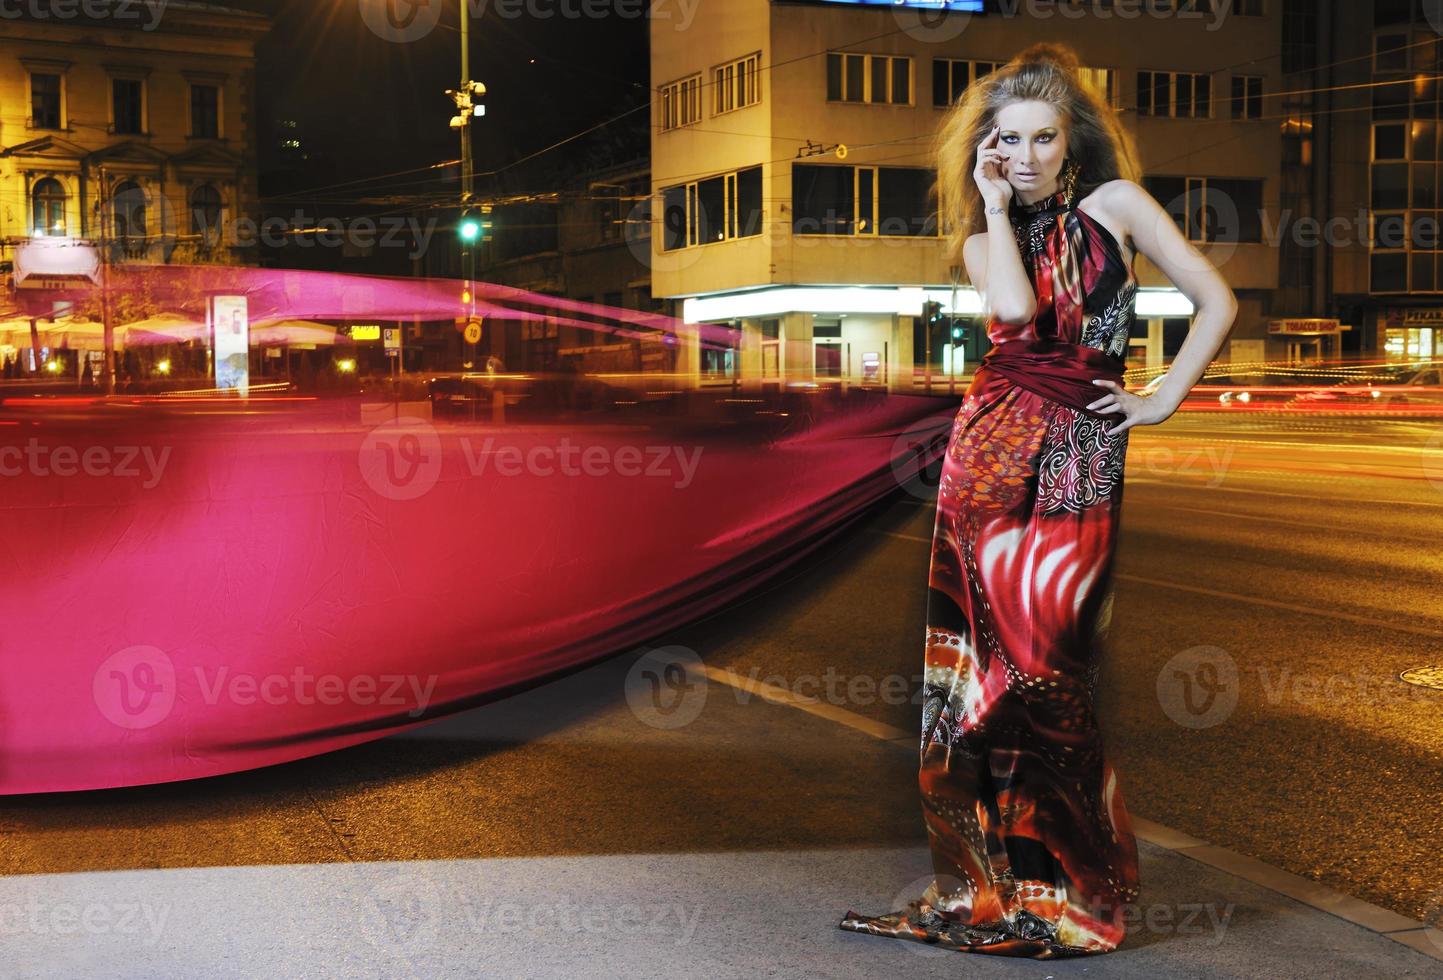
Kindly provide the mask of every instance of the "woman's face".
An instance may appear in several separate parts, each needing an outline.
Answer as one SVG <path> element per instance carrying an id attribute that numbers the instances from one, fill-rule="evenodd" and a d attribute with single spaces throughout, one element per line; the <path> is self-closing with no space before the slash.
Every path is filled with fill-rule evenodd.
<path id="1" fill-rule="evenodd" d="M 1007 105 L 997 114 L 996 123 L 1000 128 L 998 147 L 1007 158 L 1003 168 L 1004 175 L 1012 186 L 1016 197 L 1023 203 L 1030 204 L 1050 196 L 1060 190 L 1059 177 L 1067 154 L 1066 133 L 1062 119 L 1053 105 L 1041 101 L 1023 101 Z"/>

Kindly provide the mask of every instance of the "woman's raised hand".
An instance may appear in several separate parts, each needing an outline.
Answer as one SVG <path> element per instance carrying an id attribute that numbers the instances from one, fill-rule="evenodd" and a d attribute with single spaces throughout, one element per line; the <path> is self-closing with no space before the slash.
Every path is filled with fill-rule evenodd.
<path id="1" fill-rule="evenodd" d="M 1006 207 L 1012 199 L 1014 189 L 1004 174 L 1008 156 L 1001 151 L 998 145 L 1000 138 L 1000 125 L 994 127 L 979 145 L 977 151 L 977 161 L 974 171 L 974 178 L 985 202 L 989 206 Z"/>

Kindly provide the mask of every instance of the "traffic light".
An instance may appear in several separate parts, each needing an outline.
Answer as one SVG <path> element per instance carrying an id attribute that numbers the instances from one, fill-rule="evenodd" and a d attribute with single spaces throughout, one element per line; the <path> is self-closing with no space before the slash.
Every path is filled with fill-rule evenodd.
<path id="1" fill-rule="evenodd" d="M 460 239 L 466 243 L 473 243 L 480 240 L 482 229 L 479 213 L 476 209 L 465 209 L 457 226 L 457 232 Z"/>
<path id="2" fill-rule="evenodd" d="M 457 225 L 457 235 L 464 244 L 472 244 L 489 239 L 492 227 L 491 210 L 489 206 L 465 208 Z"/>
<path id="3" fill-rule="evenodd" d="M 951 339 L 954 344 L 962 344 L 965 340 L 965 329 L 963 324 L 952 317 L 951 334 Z"/>
<path id="4" fill-rule="evenodd" d="M 942 319 L 942 304 L 937 301 L 929 301 L 923 303 L 923 318 L 926 323 L 930 325 L 934 325 L 940 323 Z"/>

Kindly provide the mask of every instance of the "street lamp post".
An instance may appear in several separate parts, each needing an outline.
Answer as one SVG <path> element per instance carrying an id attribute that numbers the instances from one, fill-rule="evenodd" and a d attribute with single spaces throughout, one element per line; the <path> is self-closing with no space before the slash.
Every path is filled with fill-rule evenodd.
<path id="1" fill-rule="evenodd" d="M 472 200 L 474 185 L 470 120 L 472 118 L 469 104 L 457 107 L 462 109 L 463 124 L 461 128 L 461 170 L 462 206 L 469 206 Z M 469 97 L 464 100 L 470 103 L 471 87 L 469 46 L 470 26 L 469 0 L 460 0 L 460 25 L 461 65 L 460 92 Z"/>
<path id="2" fill-rule="evenodd" d="M 484 105 L 476 101 L 486 93 L 485 84 L 471 80 L 469 44 L 470 32 L 470 0 L 460 0 L 461 77 L 458 89 L 446 91 L 453 99 L 457 108 L 457 115 L 451 119 L 451 126 L 459 130 L 461 145 L 461 211 L 464 221 L 471 217 L 470 210 L 474 201 L 474 169 L 471 133 L 471 122 L 475 116 L 484 114 Z M 469 314 L 475 314 L 475 298 L 471 285 L 475 277 L 475 249 L 479 243 L 474 235 L 461 235 L 462 247 L 462 271 L 469 297 Z"/>
<path id="3" fill-rule="evenodd" d="M 105 168 L 102 164 L 98 169 L 101 202 L 97 240 L 99 244 L 99 253 L 101 280 L 101 314 L 103 333 L 103 347 L 104 357 L 102 375 L 102 385 L 106 396 L 115 395 L 116 375 L 114 363 L 115 349 L 114 327 L 110 308 L 109 241 L 106 231 L 106 223 L 113 221 L 111 193 Z"/>

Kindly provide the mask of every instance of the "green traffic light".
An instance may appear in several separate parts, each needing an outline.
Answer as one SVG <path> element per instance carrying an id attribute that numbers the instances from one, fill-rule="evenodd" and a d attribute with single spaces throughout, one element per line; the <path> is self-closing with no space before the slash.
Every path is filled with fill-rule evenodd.
<path id="1" fill-rule="evenodd" d="M 481 228 L 479 222 L 474 219 L 466 219 L 459 225 L 459 234 L 462 239 L 469 242 L 477 240 L 479 237 Z"/>

